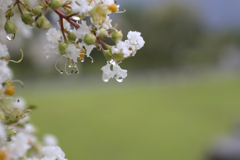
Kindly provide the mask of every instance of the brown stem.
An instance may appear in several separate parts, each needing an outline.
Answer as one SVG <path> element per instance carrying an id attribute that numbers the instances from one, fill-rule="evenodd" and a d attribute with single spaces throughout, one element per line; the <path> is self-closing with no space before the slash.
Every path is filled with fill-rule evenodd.
<path id="1" fill-rule="evenodd" d="M 67 16 L 62 12 L 58 9 L 56 9 L 53 11 L 59 15 L 59 16 L 63 18 L 76 28 L 77 28 L 77 29 L 81 27 L 76 23 L 70 19 L 71 18 Z"/>
<path id="2" fill-rule="evenodd" d="M 106 47 L 110 46 L 107 44 L 98 37 L 97 40 Z"/>
<path id="3" fill-rule="evenodd" d="M 63 19 L 64 18 L 60 17 L 60 26 L 63 37 L 64 37 L 64 41 L 67 42 L 67 40 L 66 36 L 64 32 Z"/>
<path id="4" fill-rule="evenodd" d="M 16 2 L 19 10 L 22 15 L 23 13 L 21 9 L 20 4 L 19 5 L 20 1 L 18 0 L 16 1 L 18 2 Z"/>
<path id="5" fill-rule="evenodd" d="M 54 9 L 56 10 L 52 10 L 60 16 L 60 19 L 63 18 L 76 28 L 77 28 L 77 29 L 81 27 L 78 25 L 78 24 L 71 20 L 69 16 L 65 16 L 67 15 L 65 14 L 61 11 L 58 9 Z M 45 1 L 47 5 L 50 1 L 51 0 L 45 0 Z"/>

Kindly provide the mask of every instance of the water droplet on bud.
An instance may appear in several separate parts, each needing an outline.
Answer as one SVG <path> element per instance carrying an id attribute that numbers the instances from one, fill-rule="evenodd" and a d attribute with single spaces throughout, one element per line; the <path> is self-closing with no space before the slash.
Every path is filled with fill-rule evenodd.
<path id="1" fill-rule="evenodd" d="M 32 24 L 28 24 L 30 25 L 26 25 L 31 29 L 33 29 L 35 26 Z"/>
<path id="2" fill-rule="evenodd" d="M 76 21 L 80 21 L 80 18 L 76 16 L 73 16 L 70 18 Z"/>
<path id="3" fill-rule="evenodd" d="M 6 34 L 6 36 L 7 40 L 12 41 L 15 39 L 15 34 Z"/>

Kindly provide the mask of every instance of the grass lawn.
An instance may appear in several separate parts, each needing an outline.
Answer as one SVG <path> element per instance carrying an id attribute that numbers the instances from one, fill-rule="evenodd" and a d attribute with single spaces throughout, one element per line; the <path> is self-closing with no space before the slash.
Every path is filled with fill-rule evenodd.
<path id="1" fill-rule="evenodd" d="M 39 108 L 32 113 L 32 121 L 40 129 L 40 135 L 47 133 L 55 134 L 58 138 L 61 146 L 69 160 L 174 160 L 197 160 L 202 156 L 204 150 L 215 136 L 228 130 L 231 124 L 240 114 L 240 77 L 227 79 L 217 80 L 207 80 L 184 82 L 164 82 L 156 80 L 152 81 L 145 80 L 141 81 L 131 81 L 124 83 L 107 83 L 99 82 L 99 84 L 84 83 L 80 81 L 76 82 L 61 83 L 53 85 L 41 83 L 26 85 L 24 89 L 19 92 L 26 99 L 28 103 L 37 105 Z"/>

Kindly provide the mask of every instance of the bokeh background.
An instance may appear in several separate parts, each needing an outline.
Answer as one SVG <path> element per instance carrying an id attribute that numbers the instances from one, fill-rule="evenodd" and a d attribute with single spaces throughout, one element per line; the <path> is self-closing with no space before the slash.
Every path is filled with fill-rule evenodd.
<path id="1" fill-rule="evenodd" d="M 240 110 L 240 14 L 240 1 L 236 0 L 156 0 L 118 0 L 121 9 L 126 9 L 127 13 L 111 15 L 114 20 L 123 31 L 125 36 L 130 29 L 140 31 L 146 42 L 145 47 L 138 52 L 136 56 L 121 63 L 121 67 L 128 70 L 128 76 L 121 84 L 112 79 L 109 83 L 102 82 L 100 68 L 107 63 L 103 56 L 97 51 L 91 54 L 95 63 L 89 64 L 90 59 L 86 59 L 85 63 L 78 64 L 80 69 L 80 74 L 69 76 L 59 74 L 54 67 L 57 57 L 45 58 L 42 49 L 46 42 L 45 31 L 38 31 L 34 29 L 33 37 L 21 40 L 20 35 L 16 37 L 16 41 L 8 43 L 12 58 L 17 60 L 20 56 L 18 49 L 22 48 L 25 57 L 21 64 L 11 64 L 16 79 L 20 79 L 25 82 L 24 89 L 18 87 L 16 95 L 20 95 L 26 99 L 27 104 L 36 105 L 37 109 L 33 111 L 31 117 L 33 122 L 39 129 L 39 138 L 47 132 L 56 135 L 69 160 L 158 160 L 162 159 L 169 160 L 193 160 L 202 159 L 216 136 L 230 132 L 232 125 L 239 120 Z M 64 65 L 60 62 L 59 67 Z"/>

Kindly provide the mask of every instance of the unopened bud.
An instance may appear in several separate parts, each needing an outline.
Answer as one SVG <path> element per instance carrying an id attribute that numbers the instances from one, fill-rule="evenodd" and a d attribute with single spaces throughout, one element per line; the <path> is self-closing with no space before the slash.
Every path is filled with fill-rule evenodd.
<path id="1" fill-rule="evenodd" d="M 12 21 L 8 20 L 7 20 L 5 24 L 4 28 L 7 34 L 15 34 L 17 30 L 17 27 Z"/>
<path id="2" fill-rule="evenodd" d="M 14 12 L 12 8 L 8 9 L 5 13 L 5 17 L 8 18 L 13 17 L 14 16 Z"/>
<path id="3" fill-rule="evenodd" d="M 96 40 L 96 36 L 94 34 L 90 33 L 91 34 L 86 34 L 84 37 L 84 42 L 88 45 L 90 45 L 95 44 Z"/>
<path id="4" fill-rule="evenodd" d="M 75 34 L 71 32 L 71 33 L 67 35 L 68 40 L 74 42 L 75 42 L 76 38 L 77 38 Z"/>
<path id="5" fill-rule="evenodd" d="M 103 51 L 102 51 L 106 59 L 109 61 L 112 59 L 112 55 L 109 50 L 105 50 Z"/>
<path id="6" fill-rule="evenodd" d="M 22 21 L 26 24 L 29 25 L 33 23 L 34 21 L 35 20 L 31 17 L 33 17 L 33 13 L 29 12 L 23 12 L 25 13 L 21 14 Z"/>
<path id="7" fill-rule="evenodd" d="M 117 41 L 118 41 L 122 40 L 123 35 L 121 31 L 115 31 L 111 33 L 111 39 L 116 42 Z"/>
<path id="8" fill-rule="evenodd" d="M 62 5 L 62 0 L 51 0 L 50 4 L 49 4 L 52 9 L 57 9 L 61 7 Z"/>
<path id="9" fill-rule="evenodd" d="M 61 55 L 65 55 L 66 54 L 66 50 L 68 47 L 68 45 L 66 43 L 60 42 L 58 46 L 59 52 Z"/>
<path id="10" fill-rule="evenodd" d="M 102 38 L 103 39 L 109 38 L 108 37 L 108 31 L 106 29 L 102 28 L 99 30 L 99 32 L 98 36 Z"/>
<path id="11" fill-rule="evenodd" d="M 51 25 L 50 23 L 45 16 L 43 16 L 43 15 L 39 17 L 36 21 L 36 27 L 43 30 L 48 29 L 52 26 Z"/>
<path id="12" fill-rule="evenodd" d="M 41 11 L 42 13 L 42 8 L 44 7 L 41 6 L 35 6 L 37 7 L 33 8 L 32 13 L 36 16 L 40 15 Z"/>

